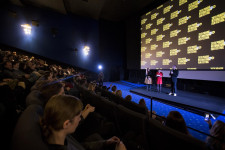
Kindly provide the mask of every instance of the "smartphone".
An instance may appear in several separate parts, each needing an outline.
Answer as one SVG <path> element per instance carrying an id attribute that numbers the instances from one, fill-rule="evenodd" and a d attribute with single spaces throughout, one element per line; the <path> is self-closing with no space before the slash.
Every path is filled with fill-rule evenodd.
<path id="1" fill-rule="evenodd" d="M 205 121 L 208 121 L 209 119 L 209 114 L 207 112 L 205 115 Z"/>

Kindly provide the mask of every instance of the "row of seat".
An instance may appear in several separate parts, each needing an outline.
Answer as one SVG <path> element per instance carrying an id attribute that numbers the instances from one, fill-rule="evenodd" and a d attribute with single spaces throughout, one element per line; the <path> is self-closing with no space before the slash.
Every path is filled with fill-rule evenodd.
<path id="1" fill-rule="evenodd" d="M 111 121 L 115 122 L 119 136 L 125 141 L 125 143 L 129 150 L 136 149 L 145 149 L 143 150 L 152 149 L 169 149 L 167 148 L 176 149 L 180 149 L 185 150 L 194 149 L 199 150 L 203 149 L 207 149 L 205 143 L 193 137 L 179 132 L 163 125 L 158 121 L 153 119 L 149 119 L 147 115 L 142 112 L 138 112 L 121 105 L 121 101 L 124 101 L 124 99 L 117 96 L 112 96 L 115 94 L 109 94 L 108 91 L 102 91 L 103 96 L 106 92 L 110 97 L 106 99 L 105 97 L 92 93 L 85 88 L 77 86 L 82 94 L 82 99 L 84 103 L 88 103 L 96 107 L 96 111 Z M 129 136 L 133 137 L 131 140 Z"/>

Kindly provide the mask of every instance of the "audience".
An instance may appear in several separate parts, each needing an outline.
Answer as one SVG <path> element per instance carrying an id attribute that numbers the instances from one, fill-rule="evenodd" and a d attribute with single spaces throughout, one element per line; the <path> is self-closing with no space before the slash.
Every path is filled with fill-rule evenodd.
<path id="1" fill-rule="evenodd" d="M 85 89 L 95 94 L 96 84 L 92 82 L 88 84 L 88 81 L 84 73 L 81 73 L 77 70 L 71 67 L 65 67 L 55 64 L 47 64 L 44 60 L 24 55 L 17 54 L 16 52 L 4 51 L 0 51 L 0 63 L 1 73 L 0 84 L 1 88 L 6 87 L 13 91 L 15 95 L 13 96 L 15 100 L 12 105 L 15 107 L 18 114 L 22 112 L 26 107 L 19 108 L 26 102 L 27 106 L 33 104 L 38 104 L 44 107 L 46 105 L 43 117 L 41 118 L 40 125 L 41 125 L 44 137 L 50 149 L 65 149 L 69 148 L 82 149 L 96 149 L 104 148 L 110 145 L 114 144 L 116 150 L 126 150 L 125 146 L 118 137 L 113 137 L 107 140 L 97 139 L 101 141 L 84 142 L 80 143 L 76 141 L 72 143 L 70 142 L 75 140 L 70 134 L 75 131 L 81 120 L 84 120 L 91 113 L 95 111 L 95 108 L 88 103 L 82 111 L 83 104 L 77 97 L 81 97 L 78 88 L 74 85 L 78 84 Z M 210 134 L 217 138 L 208 137 L 206 142 L 210 149 L 214 150 L 219 149 L 225 149 L 224 141 L 225 137 L 224 136 L 225 128 L 224 123 L 220 121 L 216 121 L 210 130 Z M 180 113 L 176 111 L 171 111 L 165 120 L 165 125 L 176 130 L 188 135 L 190 135 L 187 129 L 184 119 Z M 118 87 L 110 85 L 110 87 L 102 86 L 100 88 L 100 93 L 102 89 L 107 91 L 111 88 L 113 94 L 122 97 L 122 91 L 116 89 Z M 152 118 L 162 122 L 162 119 L 157 116 L 155 111 L 152 111 Z M 140 99 L 139 105 L 146 107 L 146 103 L 144 99 Z M 127 101 L 131 101 L 133 96 L 127 95 L 124 100 Z M 15 92 L 18 87 L 23 91 L 20 92 Z M 66 91 L 66 94 L 75 95 L 76 97 L 64 95 Z M 9 102 L 7 102 L 7 106 L 9 106 Z M 22 94 L 24 98 L 21 97 Z M 149 111 L 149 116 L 151 116 Z M 25 94 L 21 93 L 25 92 Z"/>
<path id="2" fill-rule="evenodd" d="M 96 84 L 92 83 L 89 83 L 88 87 L 88 91 L 90 91 L 90 92 L 95 94 L 95 90 Z"/>
<path id="3" fill-rule="evenodd" d="M 219 120 L 218 120 L 212 125 L 210 118 L 208 121 L 206 121 L 209 125 L 210 130 L 210 134 L 211 136 L 208 136 L 206 140 L 206 143 L 209 149 L 212 150 L 225 150 L 225 123 Z M 214 137 L 211 137 L 212 135 Z"/>
<path id="4" fill-rule="evenodd" d="M 146 107 L 146 103 L 144 99 L 143 98 L 139 100 L 139 105 Z"/>
<path id="5" fill-rule="evenodd" d="M 132 96 L 131 95 L 127 95 L 124 100 L 127 101 L 131 101 L 132 100 Z"/>
<path id="6" fill-rule="evenodd" d="M 114 87 L 113 85 L 111 89 L 113 94 L 116 94 L 117 88 L 114 84 Z"/>
<path id="7" fill-rule="evenodd" d="M 166 116 L 165 126 L 169 127 L 173 129 L 183 133 L 189 135 L 189 133 L 184 119 L 182 115 L 177 111 L 170 111 L 167 117 Z"/>
<path id="8" fill-rule="evenodd" d="M 81 119 L 82 104 L 81 101 L 76 98 L 72 96 L 64 95 L 56 95 L 51 98 L 47 103 L 45 107 L 43 116 L 40 121 L 45 141 L 49 144 L 48 145 L 49 149 L 77 149 L 82 150 L 87 149 L 91 149 L 95 150 L 104 148 L 102 147 L 107 147 L 108 145 L 115 144 L 115 150 L 126 150 L 126 149 L 125 145 L 121 142 L 119 138 L 115 136 L 107 140 L 103 140 L 88 142 L 80 143 L 70 136 L 71 133 L 75 132 L 76 129 Z M 74 141 L 73 143 L 70 141 Z"/>
<path id="9" fill-rule="evenodd" d="M 117 96 L 122 97 L 122 91 L 121 90 L 117 90 L 116 93 Z"/>

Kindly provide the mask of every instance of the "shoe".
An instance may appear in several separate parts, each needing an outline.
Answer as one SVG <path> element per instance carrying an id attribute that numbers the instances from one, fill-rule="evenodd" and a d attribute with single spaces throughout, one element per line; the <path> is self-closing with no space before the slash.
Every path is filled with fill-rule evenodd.
<path id="1" fill-rule="evenodd" d="M 176 92 L 175 94 L 174 92 L 174 96 L 177 96 Z"/>
<path id="2" fill-rule="evenodd" d="M 172 95 L 171 91 L 169 94 L 170 95 Z"/>

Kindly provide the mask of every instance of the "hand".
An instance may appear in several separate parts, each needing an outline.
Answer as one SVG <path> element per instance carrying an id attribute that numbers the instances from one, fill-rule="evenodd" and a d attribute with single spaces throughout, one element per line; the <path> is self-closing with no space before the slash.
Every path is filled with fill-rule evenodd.
<path id="1" fill-rule="evenodd" d="M 89 104 L 86 105 L 84 110 L 87 110 L 89 112 L 94 112 L 95 111 L 95 107 L 94 107 Z"/>
<path id="2" fill-rule="evenodd" d="M 118 137 L 114 136 L 112 137 L 106 141 L 106 144 L 118 143 L 117 144 L 121 141 L 120 140 Z"/>
<path id="3" fill-rule="evenodd" d="M 124 142 L 119 142 L 116 146 L 115 150 L 127 150 L 124 144 L 122 143 Z"/>
<path id="4" fill-rule="evenodd" d="M 210 125 L 208 126 L 212 125 L 212 123 L 210 119 L 206 120 L 204 118 L 205 122 L 206 122 Z"/>

